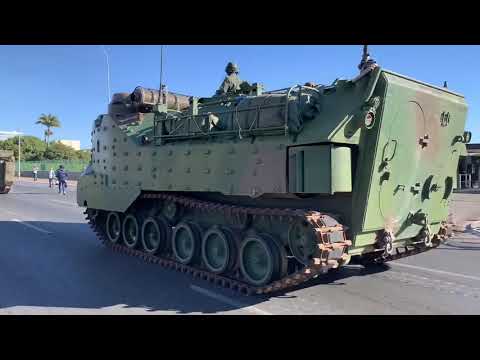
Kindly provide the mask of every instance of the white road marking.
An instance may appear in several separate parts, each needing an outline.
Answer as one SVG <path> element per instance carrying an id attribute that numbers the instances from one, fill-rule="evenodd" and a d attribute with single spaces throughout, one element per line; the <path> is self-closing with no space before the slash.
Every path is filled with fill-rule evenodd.
<path id="1" fill-rule="evenodd" d="M 19 215 L 15 213 L 5 209 L 0 209 L 0 211 L 2 211 L 6 213 L 14 216 L 18 216 Z"/>
<path id="2" fill-rule="evenodd" d="M 477 234 L 480 234 L 480 229 L 478 228 L 472 228 L 469 230 Z"/>
<path id="3" fill-rule="evenodd" d="M 434 269 L 421 267 L 413 265 L 401 263 L 396 263 L 390 262 L 389 265 L 402 267 L 414 269 L 434 273 L 441 274 L 468 279 L 479 281 L 480 281 L 480 277 L 479 277 L 468 275 L 457 273 Z"/>
<path id="4" fill-rule="evenodd" d="M 226 303 L 229 305 L 257 314 L 262 315 L 274 315 L 266 311 L 260 309 L 254 306 L 249 306 L 241 303 L 222 295 L 203 288 L 199 287 L 195 285 L 190 285 L 191 289 L 204 295 L 212 298 L 218 301 Z"/>
<path id="5" fill-rule="evenodd" d="M 25 226 L 33 229 L 46 234 L 52 234 L 52 233 L 48 231 L 33 225 L 27 223 L 21 220 L 17 219 L 11 219 L 11 221 L 14 221 L 19 223 Z"/>
<path id="6" fill-rule="evenodd" d="M 63 201 L 59 200 L 49 199 L 49 201 L 53 202 L 58 203 L 69 206 L 73 206 L 78 207 L 78 205 L 76 203 Z"/>

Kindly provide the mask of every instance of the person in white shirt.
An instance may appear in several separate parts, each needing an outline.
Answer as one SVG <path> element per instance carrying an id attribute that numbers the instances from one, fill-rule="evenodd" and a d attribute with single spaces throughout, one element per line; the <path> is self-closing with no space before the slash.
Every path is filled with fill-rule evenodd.
<path id="1" fill-rule="evenodd" d="M 52 188 L 52 184 L 54 180 L 55 176 L 55 172 L 52 167 L 49 172 L 49 187 Z"/>

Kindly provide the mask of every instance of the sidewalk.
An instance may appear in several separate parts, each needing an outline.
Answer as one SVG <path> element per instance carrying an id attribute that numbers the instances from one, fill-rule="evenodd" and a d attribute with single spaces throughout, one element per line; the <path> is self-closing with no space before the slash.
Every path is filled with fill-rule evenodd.
<path id="1" fill-rule="evenodd" d="M 40 179 L 40 178 L 36 181 L 32 180 L 34 179 L 30 177 L 22 177 L 21 176 L 20 181 L 24 182 L 28 182 L 34 184 L 34 183 L 39 184 L 44 184 L 48 185 L 49 184 L 49 180 L 47 179 Z M 67 185 L 70 186 L 76 187 L 77 185 L 77 181 L 75 180 L 67 180 Z M 16 177 L 16 181 L 18 181 L 18 179 L 20 178 Z"/>
<path id="2" fill-rule="evenodd" d="M 480 227 L 480 194 L 478 193 L 473 194 L 463 193 L 454 193 L 450 206 L 449 224 L 450 223 L 454 231 L 461 232 L 469 231 L 476 228 Z"/>

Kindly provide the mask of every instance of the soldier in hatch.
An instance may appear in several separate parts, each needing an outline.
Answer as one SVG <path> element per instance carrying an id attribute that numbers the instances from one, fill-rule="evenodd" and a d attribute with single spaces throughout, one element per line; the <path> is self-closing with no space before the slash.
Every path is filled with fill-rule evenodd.
<path id="1" fill-rule="evenodd" d="M 243 81 L 238 77 L 239 69 L 236 64 L 229 62 L 225 70 L 227 74 L 219 89 L 217 91 L 215 95 L 216 96 L 228 95 L 232 94 L 245 93 L 249 91 L 250 86 L 247 81 Z"/>

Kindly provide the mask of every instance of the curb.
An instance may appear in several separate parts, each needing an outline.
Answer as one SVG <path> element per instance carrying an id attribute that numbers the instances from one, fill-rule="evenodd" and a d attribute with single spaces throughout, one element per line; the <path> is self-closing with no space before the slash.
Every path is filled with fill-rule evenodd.
<path id="1" fill-rule="evenodd" d="M 480 227 L 480 221 L 473 221 L 471 222 L 464 222 L 460 224 L 454 224 L 452 227 L 453 230 L 459 232 L 464 232 L 467 230 L 472 230 L 472 229 Z"/>
<path id="2" fill-rule="evenodd" d="M 19 181 L 21 182 L 25 182 L 33 184 L 38 184 L 47 185 L 49 184 L 48 179 L 40 179 L 40 178 L 36 181 L 35 182 L 32 178 L 22 177 L 19 180 L 17 176 L 15 179 L 15 182 Z M 77 181 L 75 180 L 69 180 L 71 181 L 67 181 L 67 186 L 77 187 Z"/>
<path id="3" fill-rule="evenodd" d="M 468 230 L 470 230 L 474 228 L 480 227 L 480 220 L 476 220 L 474 219 L 461 221 L 457 223 L 453 214 L 449 214 L 448 219 L 448 223 L 452 230 L 456 232 L 464 232 Z"/>

